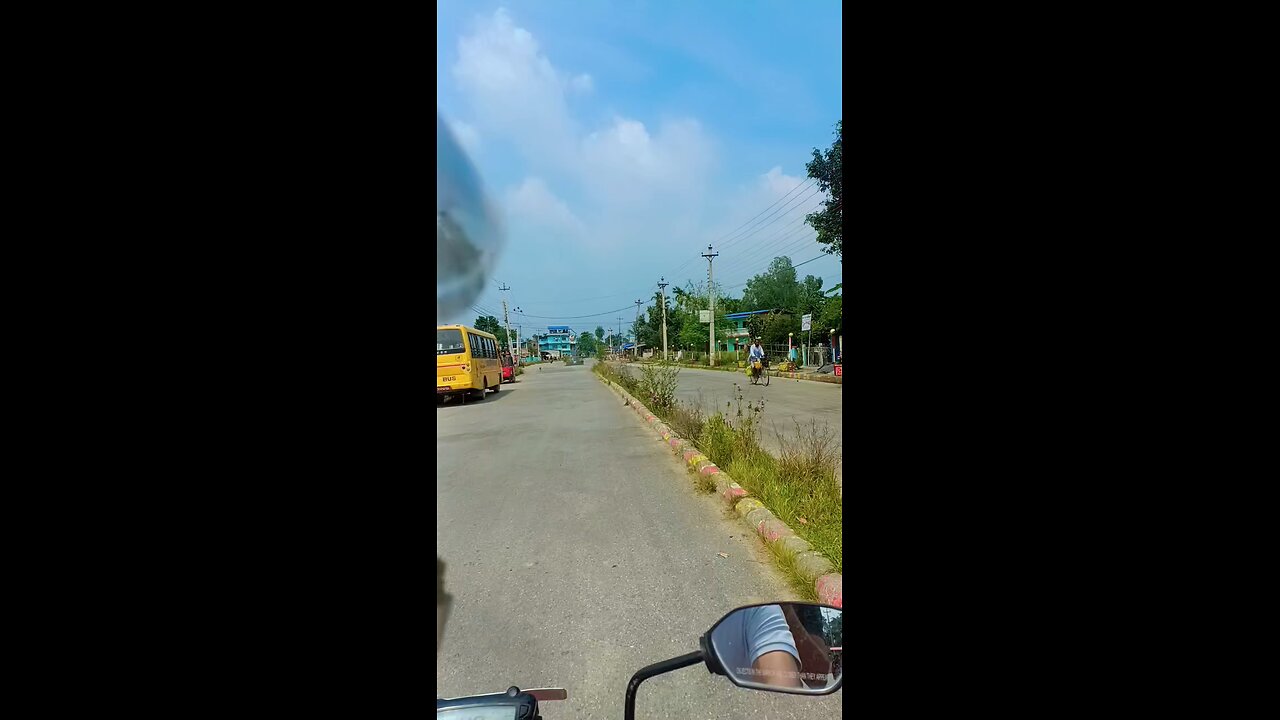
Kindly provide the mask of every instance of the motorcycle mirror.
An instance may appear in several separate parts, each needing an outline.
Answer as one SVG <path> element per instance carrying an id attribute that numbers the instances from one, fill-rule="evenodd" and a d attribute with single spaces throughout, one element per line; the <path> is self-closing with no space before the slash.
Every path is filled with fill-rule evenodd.
<path id="1" fill-rule="evenodd" d="M 829 606 L 807 603 L 786 602 L 748 606 L 733 610 L 715 624 L 703 639 L 704 653 L 708 669 L 714 673 L 724 675 L 740 687 L 776 692 L 811 695 L 831 694 L 842 687 L 842 657 L 843 639 L 842 610 Z"/>

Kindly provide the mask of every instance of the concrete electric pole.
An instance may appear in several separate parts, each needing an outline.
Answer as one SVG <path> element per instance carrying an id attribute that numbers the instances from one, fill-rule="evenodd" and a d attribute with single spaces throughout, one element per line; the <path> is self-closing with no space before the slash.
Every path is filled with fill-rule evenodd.
<path id="1" fill-rule="evenodd" d="M 662 330 L 663 358 L 666 362 L 668 358 L 667 341 L 666 311 L 665 304 L 665 288 L 668 284 L 663 276 L 659 283 L 662 307 Z"/>
<path id="2" fill-rule="evenodd" d="M 639 299 L 635 301 L 637 308 L 636 318 L 634 327 L 635 341 L 635 346 L 634 348 L 637 359 L 640 355 L 639 334 L 639 317 L 642 300 Z"/>
<path id="3" fill-rule="evenodd" d="M 507 301 L 505 297 L 503 300 L 504 320 L 507 332 L 507 342 L 508 350 L 513 360 L 516 358 L 516 350 L 514 342 L 512 338 L 507 306 Z M 499 289 L 505 292 L 511 289 L 504 284 Z"/>
<path id="4" fill-rule="evenodd" d="M 713 259 L 719 254 L 712 252 L 712 246 L 708 244 L 708 252 L 701 255 L 708 259 L 708 286 L 710 301 L 709 348 L 710 354 L 709 363 L 712 368 L 716 365 L 714 331 L 715 295 L 713 281 L 712 266 Z"/>

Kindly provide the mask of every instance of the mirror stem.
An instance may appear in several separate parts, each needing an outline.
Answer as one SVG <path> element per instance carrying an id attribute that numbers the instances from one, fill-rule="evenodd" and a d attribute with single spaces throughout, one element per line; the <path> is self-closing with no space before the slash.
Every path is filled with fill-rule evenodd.
<path id="1" fill-rule="evenodd" d="M 635 698 L 637 689 L 640 683 L 649 678 L 662 674 L 703 662 L 704 658 L 702 651 L 697 651 L 674 658 L 649 665 L 641 669 L 634 674 L 628 684 L 625 699 L 625 720 L 635 720 Z"/>

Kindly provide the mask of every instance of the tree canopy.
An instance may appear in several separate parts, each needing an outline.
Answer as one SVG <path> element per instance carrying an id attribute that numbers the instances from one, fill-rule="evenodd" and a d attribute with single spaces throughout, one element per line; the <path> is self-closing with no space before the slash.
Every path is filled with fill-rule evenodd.
<path id="1" fill-rule="evenodd" d="M 806 222 L 817 231 L 817 242 L 827 245 L 826 251 L 842 258 L 842 121 L 837 121 L 835 133 L 836 137 L 831 146 L 825 153 L 821 153 L 815 148 L 813 152 L 813 159 L 805 165 L 809 177 L 817 181 L 818 187 L 828 195 L 823 204 L 823 209 L 806 215 Z"/>
<path id="2" fill-rule="evenodd" d="M 495 316 L 489 316 L 478 316 L 473 326 L 477 329 L 491 333 L 497 337 L 499 342 L 503 348 L 507 348 L 512 340 L 514 340 L 515 332 L 512 330 L 510 340 L 506 330 Z"/>

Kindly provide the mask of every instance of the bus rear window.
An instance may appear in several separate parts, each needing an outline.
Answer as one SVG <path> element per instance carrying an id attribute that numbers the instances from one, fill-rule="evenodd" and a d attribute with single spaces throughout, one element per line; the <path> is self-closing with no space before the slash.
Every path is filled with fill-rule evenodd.
<path id="1" fill-rule="evenodd" d="M 463 353 L 464 351 L 462 335 L 460 330 L 456 329 L 437 329 L 437 355 Z"/>

